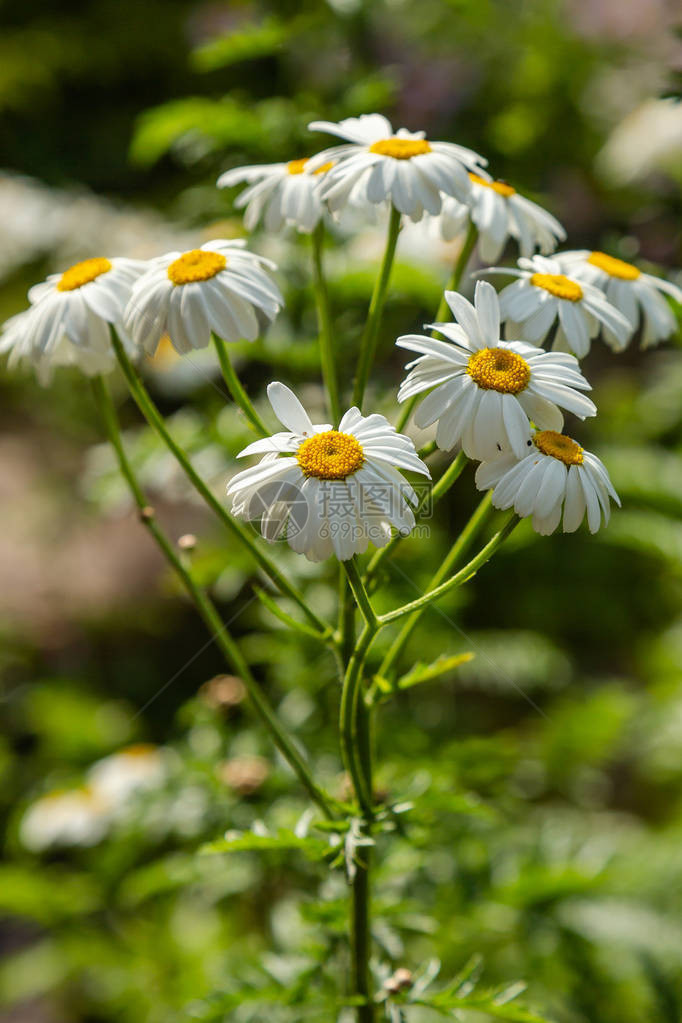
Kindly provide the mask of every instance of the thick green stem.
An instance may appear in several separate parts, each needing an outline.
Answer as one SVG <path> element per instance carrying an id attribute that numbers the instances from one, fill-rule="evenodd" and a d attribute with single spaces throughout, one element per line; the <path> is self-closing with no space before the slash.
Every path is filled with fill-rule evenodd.
<path id="1" fill-rule="evenodd" d="M 259 566 L 268 576 L 281 593 L 287 596 L 295 602 L 318 631 L 321 639 L 327 639 L 329 632 L 327 625 L 308 606 L 302 594 L 291 584 L 277 567 L 261 550 L 255 539 L 243 524 L 229 514 L 195 470 L 184 452 L 169 433 L 163 417 L 156 407 L 136 370 L 130 361 L 120 340 L 112 326 L 111 334 L 114 350 L 133 397 L 141 412 L 172 453 L 199 494 L 218 517 L 223 525 L 247 548 Z"/>
<path id="2" fill-rule="evenodd" d="M 356 871 L 352 884 L 351 937 L 352 977 L 353 993 L 366 999 L 366 1003 L 357 1007 L 357 1023 L 372 1023 L 375 1019 L 375 1008 L 372 1002 L 371 980 L 369 966 L 371 954 L 371 921 L 370 888 L 371 846 L 361 846 L 359 855 L 363 861 L 356 863 Z"/>
<path id="3" fill-rule="evenodd" d="M 456 259 L 451 276 L 442 295 L 436 315 L 436 322 L 443 322 L 450 312 L 445 297 L 445 291 L 458 291 L 462 277 L 475 246 L 478 236 L 478 230 L 474 224 L 470 222 L 462 247 Z M 420 398 L 420 394 L 416 394 L 404 404 L 396 424 L 396 431 L 402 432 Z"/>
<path id="4" fill-rule="evenodd" d="M 511 512 L 505 524 L 466 566 L 445 582 L 429 591 L 421 597 L 379 617 L 379 621 L 382 626 L 425 608 L 453 589 L 464 584 L 485 564 L 514 529 L 519 520 L 515 514 Z"/>
<path id="5" fill-rule="evenodd" d="M 377 629 L 378 620 L 364 586 L 357 567 L 357 563 L 354 557 L 342 563 L 355 599 L 366 623 L 371 628 Z"/>
<path id="6" fill-rule="evenodd" d="M 327 391 L 329 407 L 333 423 L 336 427 L 341 417 L 341 413 L 333 337 L 333 327 L 329 297 L 323 266 L 324 224 L 321 220 L 311 235 L 314 289 L 319 329 L 320 357 L 322 372 Z"/>
<path id="7" fill-rule="evenodd" d="M 261 436 L 269 436 L 271 432 L 266 426 L 254 407 L 245 390 L 231 362 L 225 342 L 213 333 L 213 339 L 223 378 L 234 401 L 241 409 L 249 421 Z"/>
<path id="8" fill-rule="evenodd" d="M 386 245 L 379 275 L 376 280 L 360 345 L 358 366 L 353 393 L 353 404 L 362 410 L 363 399 L 376 351 L 380 325 L 401 224 L 401 214 L 392 206 L 390 216 Z"/>
<path id="9" fill-rule="evenodd" d="M 195 582 L 178 555 L 173 545 L 156 521 L 154 510 L 148 505 L 143 491 L 125 452 L 115 408 L 105 381 L 99 377 L 93 379 L 94 394 L 110 441 L 115 452 L 120 470 L 127 483 L 140 513 L 140 518 L 181 581 L 229 666 L 243 681 L 255 710 L 271 736 L 274 743 L 299 779 L 310 796 L 326 817 L 333 818 L 333 813 L 329 800 L 313 779 L 307 764 L 279 722 L 274 711 L 254 677 L 238 645 L 228 631 L 209 596 Z"/>

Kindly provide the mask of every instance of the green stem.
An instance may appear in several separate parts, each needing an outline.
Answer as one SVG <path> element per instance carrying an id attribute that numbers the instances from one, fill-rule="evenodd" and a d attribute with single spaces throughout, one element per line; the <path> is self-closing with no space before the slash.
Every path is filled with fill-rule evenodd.
<path id="1" fill-rule="evenodd" d="M 225 342 L 217 335 L 213 333 L 213 339 L 223 378 L 234 401 L 241 409 L 249 421 L 261 436 L 269 436 L 271 432 L 266 426 L 254 407 L 238 377 L 230 359 Z"/>
<path id="2" fill-rule="evenodd" d="M 480 502 L 451 548 L 443 562 L 428 584 L 427 591 L 431 590 L 443 582 L 469 547 L 490 513 L 492 509 L 491 494 L 487 493 Z M 387 678 L 422 615 L 423 610 L 414 612 L 404 624 L 388 650 L 380 667 L 378 674 L 382 677 Z"/>
<path id="3" fill-rule="evenodd" d="M 362 675 L 367 654 L 379 626 L 366 624 L 348 664 L 343 683 L 340 712 L 340 728 L 342 752 L 345 765 L 351 779 L 362 810 L 366 817 L 371 818 L 373 810 L 371 792 L 360 755 L 360 745 L 358 741 L 358 703 L 362 696 Z"/>
<path id="4" fill-rule="evenodd" d="M 377 629 L 378 619 L 369 599 L 358 570 L 355 557 L 342 562 L 345 571 L 354 596 L 366 623 L 371 628 Z"/>
<path id="5" fill-rule="evenodd" d="M 445 291 L 458 291 L 462 277 L 478 238 L 478 228 L 470 221 L 464 242 L 455 262 L 451 276 L 442 295 L 436 315 L 436 322 L 444 322 L 445 317 L 449 315 L 449 309 L 445 296 Z M 416 394 L 404 404 L 396 424 L 396 432 L 402 432 L 421 396 Z M 435 332 L 434 337 L 440 336 Z"/>
<path id="6" fill-rule="evenodd" d="M 303 596 L 286 578 L 272 561 L 263 553 L 255 540 L 241 522 L 230 515 L 194 469 L 182 448 L 174 440 L 168 430 L 163 417 L 156 407 L 136 370 L 130 361 L 118 336 L 112 326 L 111 331 L 112 342 L 116 355 L 133 397 L 143 415 L 172 453 L 199 494 L 219 518 L 222 524 L 241 541 L 281 593 L 287 596 L 295 602 L 318 631 L 322 640 L 328 637 L 328 627 L 308 606 Z"/>
<path id="7" fill-rule="evenodd" d="M 505 524 L 469 563 L 447 581 L 429 591 L 421 597 L 379 617 L 379 621 L 382 626 L 427 607 L 451 590 L 465 583 L 485 564 L 514 529 L 519 520 L 515 513 L 511 512 Z"/>
<path id="8" fill-rule="evenodd" d="M 372 998 L 369 964 L 371 955 L 370 892 L 371 846 L 361 846 L 359 854 L 364 862 L 356 862 L 356 872 L 352 884 L 352 899 L 351 944 L 353 993 L 362 996 L 367 1002 L 357 1007 L 357 1023 L 374 1023 L 375 1013 Z"/>
<path id="9" fill-rule="evenodd" d="M 361 410 L 365 391 L 376 351 L 380 322 L 383 310 L 401 224 L 401 214 L 392 205 L 390 216 L 386 245 L 379 275 L 376 280 L 369 308 L 368 315 L 361 340 L 358 365 L 353 394 L 353 404 Z"/>
<path id="10" fill-rule="evenodd" d="M 436 317 L 436 322 L 444 322 L 446 316 L 451 315 L 445 296 L 445 291 L 458 291 L 461 283 L 462 277 L 478 239 L 478 228 L 470 221 L 462 247 L 456 259 L 450 279 L 442 295 Z"/>
<path id="11" fill-rule="evenodd" d="M 334 425 L 338 425 L 341 415 L 333 339 L 333 328 L 329 296 L 323 266 L 323 249 L 325 229 L 322 219 L 311 235 L 312 248 L 313 278 L 319 328 L 319 337 L 321 368 L 326 387 L 331 415 Z"/>
<path id="12" fill-rule="evenodd" d="M 468 460 L 464 453 L 460 452 L 450 464 L 433 488 L 422 497 L 417 510 L 416 517 L 419 518 L 423 512 L 426 505 L 430 502 L 432 507 L 454 484 L 461 474 Z M 364 580 L 366 586 L 371 582 L 384 560 L 391 556 L 396 547 L 404 538 L 402 534 L 396 533 L 386 546 L 376 551 L 369 563 L 366 570 Z"/>
<path id="13" fill-rule="evenodd" d="M 181 581 L 229 666 L 243 681 L 256 712 L 270 734 L 274 743 L 299 779 L 310 796 L 326 817 L 333 818 L 333 811 L 326 795 L 316 784 L 305 761 L 281 726 L 274 711 L 254 677 L 238 645 L 227 630 L 210 598 L 195 582 L 178 555 L 173 545 L 156 521 L 154 511 L 149 505 L 125 451 L 115 408 L 106 383 L 100 376 L 93 379 L 94 394 L 110 441 L 115 452 L 120 470 L 127 483 L 140 513 L 140 518 Z"/>

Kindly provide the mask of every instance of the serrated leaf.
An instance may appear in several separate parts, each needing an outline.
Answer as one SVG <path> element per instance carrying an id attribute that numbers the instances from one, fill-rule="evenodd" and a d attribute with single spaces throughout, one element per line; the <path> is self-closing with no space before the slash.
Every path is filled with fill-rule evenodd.
<path id="1" fill-rule="evenodd" d="M 280 829 L 276 834 L 257 834 L 253 832 L 231 833 L 222 838 L 202 846 L 199 851 L 203 855 L 209 855 L 245 851 L 282 851 L 293 850 L 302 852 L 309 859 L 313 861 L 323 860 L 337 849 L 323 839 L 311 836 L 299 837 L 292 830 Z"/>
<path id="2" fill-rule="evenodd" d="M 406 689 L 421 683 L 432 681 L 457 667 L 472 660 L 475 656 L 473 652 L 466 652 L 461 654 L 446 656 L 441 656 L 429 664 L 418 663 L 408 672 L 399 678 L 396 684 L 397 689 Z"/>

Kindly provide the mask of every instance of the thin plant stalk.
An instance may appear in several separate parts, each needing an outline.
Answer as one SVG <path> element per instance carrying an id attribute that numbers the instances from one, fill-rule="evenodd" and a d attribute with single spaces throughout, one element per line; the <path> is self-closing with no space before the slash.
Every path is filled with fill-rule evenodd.
<path id="1" fill-rule="evenodd" d="M 228 513 L 193 467 L 186 454 L 169 433 L 163 417 L 155 405 L 142 380 L 129 358 L 113 327 L 111 333 L 114 350 L 134 400 L 151 427 L 155 430 L 174 456 L 198 493 L 219 518 L 221 522 L 249 551 L 259 566 L 268 576 L 280 592 L 295 602 L 320 634 L 320 639 L 330 639 L 330 631 L 327 626 L 308 605 L 303 596 L 268 557 L 262 551 L 256 541 L 242 524 Z"/>
<path id="2" fill-rule="evenodd" d="M 341 415 L 336 360 L 334 346 L 333 324 L 328 291 L 323 264 L 323 250 L 325 231 L 324 224 L 321 219 L 311 235 L 314 292 L 318 319 L 321 369 L 326 388 L 330 412 L 334 425 L 338 425 Z"/>
<path id="3" fill-rule="evenodd" d="M 255 409 L 232 364 L 225 342 L 217 335 L 213 333 L 213 340 L 224 381 L 233 399 L 251 424 L 261 436 L 269 436 L 270 432 Z"/>
<path id="4" fill-rule="evenodd" d="M 376 352 L 381 318 L 383 311 L 401 225 L 401 213 L 392 206 L 390 216 L 386 244 L 380 272 L 377 278 L 371 299 L 367 318 L 360 345 L 359 359 L 353 394 L 353 404 L 361 410 L 365 391 Z"/>
<path id="5" fill-rule="evenodd" d="M 327 818 L 333 818 L 334 814 L 328 798 L 314 780 L 307 764 L 277 718 L 276 714 L 253 675 L 238 645 L 222 621 L 214 604 L 205 591 L 197 585 L 169 539 L 156 520 L 153 508 L 148 505 L 143 491 L 125 451 L 117 415 L 107 384 L 100 376 L 93 379 L 93 390 L 108 438 L 114 450 L 121 473 L 126 481 L 139 512 L 142 521 L 193 601 L 208 630 L 230 667 L 243 681 L 255 711 L 269 733 L 275 745 L 299 779 L 313 801 Z"/>
<path id="6" fill-rule="evenodd" d="M 450 311 L 445 297 L 445 291 L 457 291 L 461 283 L 462 277 L 478 239 L 478 230 L 471 220 L 462 246 L 457 256 L 450 278 L 442 295 L 436 315 L 436 322 L 443 322 Z M 401 433 L 420 398 L 419 394 L 414 396 L 405 403 L 396 424 L 396 430 Z"/>

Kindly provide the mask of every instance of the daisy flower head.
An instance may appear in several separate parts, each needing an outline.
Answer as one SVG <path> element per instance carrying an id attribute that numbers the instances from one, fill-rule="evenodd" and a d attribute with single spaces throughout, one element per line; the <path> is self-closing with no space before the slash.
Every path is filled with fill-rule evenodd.
<path id="1" fill-rule="evenodd" d="M 226 492 L 232 499 L 232 513 L 245 520 L 261 519 L 261 534 L 270 542 L 285 537 L 292 549 L 315 563 L 333 555 L 345 561 L 357 553 L 365 553 L 370 542 L 380 548 L 390 540 L 393 528 L 406 535 L 414 528 L 415 520 L 411 506 L 417 503 L 416 493 L 398 469 L 414 471 L 431 478 L 426 466 L 417 455 L 411 439 L 396 432 L 382 414 L 363 416 L 355 406 L 345 413 L 336 430 L 329 424 L 313 424 L 298 398 L 283 383 L 272 382 L 267 389 L 273 411 L 286 430 L 248 445 L 238 456 L 264 455 L 259 464 L 237 474 L 230 482 Z"/>
<path id="2" fill-rule="evenodd" d="M 22 361 L 32 362 L 41 383 L 48 384 L 57 366 L 76 365 L 88 376 L 110 371 L 115 362 L 110 336 L 110 325 L 118 329 L 127 343 L 122 326 L 125 308 L 134 284 L 147 266 L 144 262 L 120 257 L 112 258 L 96 257 L 81 261 L 62 272 L 49 275 L 45 281 L 33 286 L 28 293 L 30 308 L 6 321 L 0 341 L 0 352 L 9 353 L 9 368 Z"/>
<path id="3" fill-rule="evenodd" d="M 624 315 L 609 302 L 602 291 L 594 285 L 566 274 L 559 259 L 536 255 L 530 258 L 520 257 L 517 268 L 491 267 L 481 273 L 503 273 L 519 278 L 500 292 L 500 310 L 503 320 L 507 321 L 507 332 L 518 333 L 531 343 L 540 343 L 558 319 L 558 326 L 553 347 L 562 351 L 571 351 L 579 358 L 586 356 L 601 327 L 605 328 L 605 340 L 616 350 L 623 350 L 631 333 L 631 325 Z"/>
<path id="4" fill-rule="evenodd" d="M 427 140 L 424 132 L 413 133 L 404 128 L 394 131 L 389 121 L 382 115 L 370 114 L 337 122 L 313 121 L 308 128 L 341 137 L 345 143 L 325 150 L 310 160 L 307 169 L 312 172 L 330 161 L 335 165 L 324 175 L 321 194 L 332 212 L 337 212 L 348 203 L 365 203 L 376 204 L 390 201 L 399 212 L 408 216 L 415 222 L 421 219 L 425 211 L 434 215 L 440 213 L 443 193 L 465 200 L 471 191 L 468 171 L 478 172 L 487 161 L 471 150 L 452 143 Z"/>
<path id="5" fill-rule="evenodd" d="M 110 824 L 107 808 L 90 786 L 82 786 L 78 788 L 51 791 L 40 798 L 28 808 L 21 821 L 19 835 L 24 846 L 36 853 L 55 846 L 91 846 L 96 844 L 105 836 Z"/>
<path id="6" fill-rule="evenodd" d="M 667 281 L 643 272 L 635 265 L 599 251 L 577 250 L 559 253 L 556 258 L 571 276 L 578 280 L 595 286 L 604 292 L 606 298 L 624 314 L 630 324 L 632 337 L 642 320 L 642 348 L 650 347 L 669 337 L 676 329 L 677 324 L 671 308 L 663 296 L 667 294 L 677 302 L 682 304 L 682 289 Z M 605 327 L 605 334 L 616 348 L 616 339 L 609 336 L 609 330 Z"/>
<path id="7" fill-rule="evenodd" d="M 217 181 L 218 188 L 227 188 L 243 182 L 249 185 L 237 198 L 235 204 L 237 208 L 245 207 L 244 224 L 247 230 L 253 230 L 261 218 L 267 232 L 278 232 L 285 226 L 295 226 L 300 232 L 311 233 L 323 216 L 324 208 L 320 198 L 320 188 L 323 177 L 331 167 L 332 163 L 324 163 L 311 174 L 305 172 L 308 159 L 304 158 L 276 164 L 238 167 L 227 171 Z"/>
<path id="8" fill-rule="evenodd" d="M 489 283 L 478 281 L 473 305 L 457 292 L 446 292 L 446 298 L 457 323 L 427 325 L 443 336 L 444 340 L 418 335 L 404 335 L 395 342 L 400 347 L 419 353 L 419 357 L 407 366 L 408 372 L 399 389 L 398 400 L 403 402 L 428 389 L 430 393 L 415 410 L 415 422 L 421 429 L 437 423 L 436 442 L 441 449 L 450 450 L 459 442 L 468 457 L 481 460 L 493 458 L 501 451 L 512 451 L 518 457 L 524 457 L 531 442 L 530 418 L 541 428 L 556 430 L 563 427 L 562 408 L 582 418 L 596 414 L 596 406 L 583 392 L 591 388 L 580 372 L 577 360 L 569 354 L 545 351 L 522 341 L 504 341 L 500 339 L 500 313 L 497 293 Z"/>
<path id="9" fill-rule="evenodd" d="M 572 438 L 551 430 L 534 432 L 531 449 L 521 461 L 509 453 L 482 463 L 476 473 L 476 484 L 479 490 L 492 490 L 492 502 L 495 507 L 505 509 L 512 507 L 520 517 L 532 516 L 532 525 L 536 532 L 546 536 L 553 533 L 559 524 L 563 510 L 563 532 L 575 532 L 586 514 L 590 532 L 597 533 L 602 521 L 607 525 L 610 517 L 610 498 L 620 506 L 620 500 L 611 483 L 607 470 L 599 458 L 584 449 Z"/>
<path id="10" fill-rule="evenodd" d="M 566 239 L 566 232 L 558 220 L 537 204 L 518 193 L 514 187 L 502 180 L 495 180 L 483 171 L 469 173 L 471 189 L 468 199 L 464 202 L 450 196 L 443 197 L 442 210 L 436 221 L 442 240 L 451 241 L 465 232 L 469 223 L 473 223 L 479 231 L 478 246 L 482 262 L 492 263 L 499 259 L 509 238 L 513 239 L 518 243 L 520 254 L 529 258 L 538 248 L 543 255 L 554 251 L 558 243 Z"/>
<path id="11" fill-rule="evenodd" d="M 213 331 L 224 341 L 255 340 L 265 326 L 275 318 L 284 302 L 279 290 L 263 269 L 275 270 L 275 264 L 245 249 L 245 241 L 240 240 L 213 240 L 196 249 L 184 253 L 172 252 L 151 260 L 145 272 L 135 283 L 125 313 L 125 326 L 138 349 L 154 354 L 162 337 L 167 334 L 179 354 L 207 347 Z"/>

